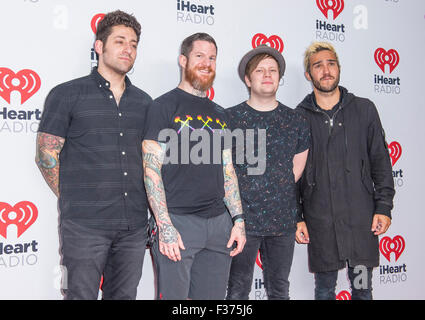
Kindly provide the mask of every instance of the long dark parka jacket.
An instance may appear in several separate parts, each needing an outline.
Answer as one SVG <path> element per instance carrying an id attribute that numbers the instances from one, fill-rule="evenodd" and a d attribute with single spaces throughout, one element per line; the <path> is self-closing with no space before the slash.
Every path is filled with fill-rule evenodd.
<path id="1" fill-rule="evenodd" d="M 387 215 L 391 218 L 391 210 L 393 206 L 394 188 L 391 163 L 384 133 L 376 107 L 369 99 L 356 97 L 341 86 L 341 99 L 332 118 L 316 105 L 313 93 L 306 96 L 296 109 L 310 122 L 312 144 L 303 175 L 299 182 L 301 201 L 300 219 L 306 222 L 310 240 L 308 247 L 309 265 L 311 273 L 337 270 L 345 267 L 347 262 L 351 268 L 360 265 L 368 267 L 375 267 L 379 265 L 379 248 L 378 237 L 371 232 L 372 220 L 375 213 Z"/>

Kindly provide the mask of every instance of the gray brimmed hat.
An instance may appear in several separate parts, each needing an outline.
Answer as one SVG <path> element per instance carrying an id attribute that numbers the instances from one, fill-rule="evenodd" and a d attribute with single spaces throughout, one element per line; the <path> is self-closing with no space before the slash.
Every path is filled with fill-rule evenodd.
<path id="1" fill-rule="evenodd" d="M 250 51 L 244 55 L 239 64 L 238 71 L 238 73 L 242 81 L 245 83 L 245 73 L 246 67 L 249 61 L 256 55 L 265 53 L 268 54 L 276 59 L 279 65 L 280 69 L 280 73 L 279 77 L 280 79 L 284 75 L 286 64 L 282 54 L 277 50 L 267 45 L 263 44 L 255 48 Z"/>

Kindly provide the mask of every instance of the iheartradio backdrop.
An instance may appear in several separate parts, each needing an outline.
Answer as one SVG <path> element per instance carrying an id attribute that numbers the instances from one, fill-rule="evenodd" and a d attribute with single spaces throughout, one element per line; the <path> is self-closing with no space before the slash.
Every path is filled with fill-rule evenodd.
<path id="1" fill-rule="evenodd" d="M 118 9 L 134 14 L 143 26 L 137 61 L 129 76 L 134 83 L 155 98 L 176 86 L 180 79 L 177 58 L 181 41 L 190 34 L 201 31 L 211 34 L 218 43 L 217 77 L 209 97 L 226 108 L 247 99 L 247 90 L 236 74 L 240 57 L 254 46 L 265 43 L 281 51 L 287 61 L 287 68 L 278 93 L 278 100 L 294 108 L 312 89 L 303 74 L 303 51 L 314 40 L 331 41 L 338 51 L 342 66 L 341 83 L 354 93 L 374 101 L 379 111 L 391 154 L 396 192 L 392 226 L 380 240 L 380 267 L 373 270 L 374 299 L 425 299 L 425 278 L 422 273 L 425 259 L 422 245 L 425 219 L 420 203 L 423 182 L 424 124 L 423 82 L 425 42 L 425 2 L 421 0 L 378 0 L 372 1 L 344 0 L 263 0 L 260 5 L 258 1 L 178 0 L 147 1 L 120 0 L 120 6 L 113 0 L 71 1 L 35 0 L 2 0 L 0 6 L 0 26 L 3 44 L 0 54 L 0 142 L 1 146 L 0 219 L 0 299 L 62 299 L 60 290 L 62 271 L 59 250 L 57 201 L 35 165 L 35 138 L 46 95 L 57 84 L 88 74 L 96 61 L 92 47 L 97 23 L 106 12 Z M 290 294 L 292 299 L 313 299 L 314 277 L 308 270 L 306 246 L 296 245 L 292 270 Z M 154 280 L 150 254 L 146 251 L 144 271 L 138 292 L 138 299 L 154 299 Z M 261 271 L 261 257 L 257 258 L 250 299 L 266 299 Z M 350 299 L 349 285 L 345 271 L 339 273 L 337 292 L 340 300 Z"/>

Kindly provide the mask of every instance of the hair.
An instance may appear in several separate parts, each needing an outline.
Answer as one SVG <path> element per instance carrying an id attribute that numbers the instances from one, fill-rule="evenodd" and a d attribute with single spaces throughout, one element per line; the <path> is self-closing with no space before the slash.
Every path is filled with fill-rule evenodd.
<path id="1" fill-rule="evenodd" d="M 313 42 L 306 50 L 304 56 L 304 68 L 307 73 L 310 73 L 310 60 L 311 56 L 321 51 L 326 50 L 331 51 L 335 56 L 338 67 L 340 68 L 340 65 L 338 56 L 334 48 L 330 43 L 326 42 Z"/>
<path id="2" fill-rule="evenodd" d="M 96 35 L 96 40 L 100 40 L 105 44 L 107 39 L 112 32 L 112 27 L 122 25 L 132 28 L 135 32 L 137 36 L 137 42 L 139 42 L 141 31 L 141 26 L 137 20 L 134 16 L 120 10 L 118 10 L 111 12 L 107 13 L 102 20 L 98 23 Z"/>
<path id="3" fill-rule="evenodd" d="M 248 62 L 245 69 L 245 76 L 247 76 L 250 80 L 250 77 L 251 73 L 255 70 L 260 62 L 265 59 L 270 58 L 274 59 L 277 63 L 278 67 L 278 71 L 280 75 L 280 67 L 279 63 L 276 59 L 276 58 L 269 54 L 265 53 L 259 53 L 251 58 Z"/>
<path id="4" fill-rule="evenodd" d="M 211 43 L 215 45 L 216 50 L 218 49 L 215 41 L 213 37 L 206 33 L 196 33 L 184 39 L 181 45 L 180 54 L 183 55 L 188 58 L 191 51 L 192 51 L 194 42 L 199 40 L 202 41 L 206 41 Z"/>

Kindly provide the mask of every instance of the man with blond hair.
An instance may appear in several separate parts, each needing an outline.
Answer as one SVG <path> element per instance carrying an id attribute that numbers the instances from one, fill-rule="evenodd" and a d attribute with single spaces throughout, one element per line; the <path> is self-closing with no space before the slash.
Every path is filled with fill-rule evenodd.
<path id="1" fill-rule="evenodd" d="M 340 76 L 340 64 L 336 51 L 330 43 L 315 42 L 306 49 L 304 62 L 306 78 L 313 83 L 313 92 L 305 97 L 296 109 L 309 121 L 312 139 L 312 143 L 305 170 L 299 184 L 302 209 L 297 227 L 296 242 L 308 244 L 309 267 L 311 272 L 315 273 L 315 299 L 335 299 L 335 289 L 339 270 L 348 266 L 348 277 L 351 283 L 352 299 L 372 299 L 372 268 L 379 266 L 379 243 L 378 236 L 386 232 L 391 223 L 391 210 L 393 206 L 394 189 L 391 164 L 384 133 L 376 107 L 369 99 L 357 97 L 339 84 Z"/>

